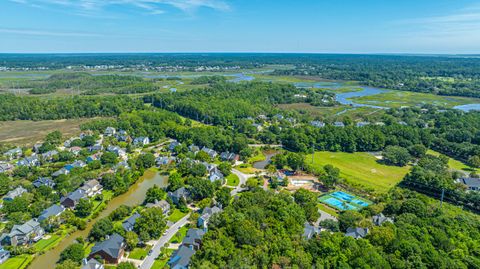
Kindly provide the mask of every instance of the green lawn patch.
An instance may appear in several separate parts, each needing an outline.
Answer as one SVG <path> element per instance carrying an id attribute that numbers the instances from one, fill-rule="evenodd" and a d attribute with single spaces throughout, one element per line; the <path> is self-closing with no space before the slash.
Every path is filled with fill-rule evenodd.
<path id="1" fill-rule="evenodd" d="M 248 163 L 252 164 L 256 162 L 263 161 L 267 158 L 266 157 L 262 151 L 261 150 L 257 150 L 256 155 L 255 155 L 250 158 L 249 157 Z"/>
<path id="2" fill-rule="evenodd" d="M 33 247 L 37 252 L 41 251 L 45 251 L 54 247 L 55 246 L 65 237 L 66 233 L 62 233 L 62 235 L 58 235 L 54 234 L 50 236 L 51 237 L 47 239 L 43 239 L 37 242 L 33 245 Z"/>
<path id="3" fill-rule="evenodd" d="M 178 230 L 178 231 L 169 241 L 169 243 L 178 243 L 182 242 L 187 233 L 189 227 L 190 226 L 186 225 L 182 227 Z"/>
<path id="4" fill-rule="evenodd" d="M 172 249 L 164 249 L 162 253 L 160 254 L 158 260 L 157 258 L 151 268 L 152 269 L 161 269 L 168 268 L 167 265 L 169 259 L 174 250 Z"/>
<path id="5" fill-rule="evenodd" d="M 329 207 L 323 204 L 319 203 L 320 204 L 317 204 L 318 209 L 329 214 L 333 216 L 338 217 L 338 211 L 336 211 L 336 210 Z"/>
<path id="6" fill-rule="evenodd" d="M 376 158 L 372 155 L 368 153 L 363 153 L 359 152 L 355 153 L 333 152 L 316 152 L 314 156 L 314 166 L 330 164 L 340 169 L 340 173 L 341 177 L 346 179 L 347 183 L 358 184 L 368 188 L 372 188 L 375 192 L 384 193 L 399 183 L 408 172 L 410 167 L 405 167 L 389 166 L 378 163 Z M 311 155 L 306 156 L 307 163 L 311 161 Z"/>
<path id="7" fill-rule="evenodd" d="M 144 248 L 134 248 L 130 253 L 128 257 L 129 258 L 131 259 L 142 260 L 148 255 L 148 253 L 152 247 L 148 245 Z"/>
<path id="8" fill-rule="evenodd" d="M 33 259 L 33 256 L 31 255 L 24 254 L 22 255 L 16 256 L 9 259 L 4 263 L 0 265 L 0 269 L 22 269 L 26 268 Z"/>
<path id="9" fill-rule="evenodd" d="M 226 177 L 227 181 L 227 185 L 230 186 L 234 187 L 238 186 L 239 182 L 240 181 L 238 176 L 232 173 L 230 175 Z"/>
<path id="10" fill-rule="evenodd" d="M 234 168 L 241 172 L 247 174 L 253 174 L 257 171 L 260 171 L 254 168 L 249 164 L 242 164 Z"/>
<path id="11" fill-rule="evenodd" d="M 448 165 L 450 169 L 466 172 L 470 173 L 471 172 L 480 172 L 480 169 L 477 169 L 470 166 L 460 161 L 454 159 L 447 156 L 449 158 Z M 433 150 L 428 150 L 427 153 L 428 154 L 436 156 L 440 156 L 440 153 Z"/>
<path id="12" fill-rule="evenodd" d="M 175 223 L 176 222 L 183 218 L 183 217 L 187 215 L 187 213 L 184 213 L 177 209 L 175 209 L 168 218 L 168 220 Z"/>

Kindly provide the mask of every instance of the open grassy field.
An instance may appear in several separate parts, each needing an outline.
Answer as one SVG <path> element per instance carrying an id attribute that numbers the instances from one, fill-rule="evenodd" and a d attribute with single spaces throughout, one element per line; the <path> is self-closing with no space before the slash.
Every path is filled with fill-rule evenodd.
<path id="1" fill-rule="evenodd" d="M 181 227 L 175 235 L 170 239 L 169 243 L 178 243 L 182 242 L 186 235 L 190 227 L 187 225 L 182 227 Z"/>
<path id="2" fill-rule="evenodd" d="M 341 173 L 341 177 L 345 178 L 348 183 L 360 184 L 364 187 L 371 188 L 377 192 L 382 193 L 386 192 L 402 180 L 409 170 L 409 167 L 388 166 L 378 163 L 376 158 L 373 155 L 366 153 L 322 152 L 316 152 L 314 156 L 314 165 L 322 165 L 330 164 L 340 169 Z M 307 161 L 311 161 L 311 156 L 306 156 Z"/>
<path id="3" fill-rule="evenodd" d="M 130 253 L 128 257 L 129 258 L 131 259 L 142 260 L 148 255 L 148 253 L 152 247 L 149 245 L 148 245 L 144 248 L 134 248 Z"/>
<path id="4" fill-rule="evenodd" d="M 476 98 L 461 97 L 447 96 L 441 96 L 432 94 L 422 93 L 403 91 L 397 91 L 393 90 L 388 92 L 380 94 L 374 95 L 355 98 L 351 99 L 358 103 L 377 105 L 389 107 L 414 106 L 424 104 L 430 104 L 448 107 L 453 107 L 459 105 L 469 104 L 474 103 L 480 103 L 480 99 Z"/>
<path id="5" fill-rule="evenodd" d="M 235 187 L 238 186 L 239 182 L 239 177 L 236 175 L 232 173 L 226 177 L 227 183 L 226 182 L 227 186 Z"/>
<path id="6" fill-rule="evenodd" d="M 176 222 L 183 218 L 188 213 L 184 213 L 177 209 L 175 209 L 168 218 L 168 220 L 172 222 Z"/>
<path id="7" fill-rule="evenodd" d="M 480 169 L 477 169 L 470 166 L 460 161 L 456 160 L 452 158 L 449 158 L 448 167 L 449 165 L 450 169 L 456 170 L 469 173 L 472 172 L 477 171 L 475 172 L 480 173 Z M 440 153 L 433 150 L 428 150 L 427 153 L 435 156 L 439 156 L 441 154 Z"/>
<path id="8" fill-rule="evenodd" d="M 0 122 L 0 143 L 5 143 L 23 145 L 32 145 L 41 140 L 50 132 L 57 130 L 61 131 L 65 137 L 72 136 L 80 133 L 80 129 L 79 126 L 84 123 L 93 120 L 91 119 L 72 119 L 70 120 L 56 120 L 34 121 L 10 121 Z"/>
<path id="9" fill-rule="evenodd" d="M 349 106 L 344 105 L 340 105 L 332 107 L 318 107 L 305 103 L 293 103 L 291 104 L 282 104 L 278 106 L 280 108 L 284 110 L 294 110 L 302 112 L 305 112 L 310 115 L 320 118 L 324 120 L 333 120 L 331 121 L 341 120 L 347 116 L 354 120 L 364 119 L 367 117 L 371 120 L 381 119 L 381 117 L 384 113 L 384 109 L 378 109 L 367 107 L 358 107 L 354 108 Z"/>
<path id="10" fill-rule="evenodd" d="M 32 255 L 24 254 L 22 255 L 16 256 L 9 259 L 4 263 L 0 265 L 0 269 L 22 269 L 26 268 L 33 258 L 33 256 Z"/>

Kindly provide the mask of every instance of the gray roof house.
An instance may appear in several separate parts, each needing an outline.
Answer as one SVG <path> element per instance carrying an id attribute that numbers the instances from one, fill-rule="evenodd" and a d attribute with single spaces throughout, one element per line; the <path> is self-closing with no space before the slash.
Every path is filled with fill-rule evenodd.
<path id="1" fill-rule="evenodd" d="M 142 146 L 146 145 L 150 143 L 150 139 L 147 137 L 138 137 L 133 140 L 133 144 L 137 146 Z"/>
<path id="2" fill-rule="evenodd" d="M 355 124 L 357 125 L 355 126 L 359 127 L 363 127 L 371 124 L 368 122 L 359 122 Z"/>
<path id="3" fill-rule="evenodd" d="M 27 166 L 29 167 L 38 166 L 40 165 L 40 161 L 38 157 L 36 156 L 29 156 L 31 157 L 26 157 L 23 159 L 18 161 L 17 164 L 19 166 Z"/>
<path id="4" fill-rule="evenodd" d="M 222 152 L 220 155 L 220 159 L 224 161 L 238 161 L 239 159 L 239 155 L 234 153 L 228 152 L 229 151 L 225 152 Z"/>
<path id="5" fill-rule="evenodd" d="M 325 127 L 325 123 L 320 121 L 312 121 L 311 120 L 310 125 L 314 127 L 319 128 Z"/>
<path id="6" fill-rule="evenodd" d="M 102 192 L 103 188 L 101 184 L 95 178 L 84 183 L 83 186 L 79 189 L 83 190 L 88 197 L 91 197 Z"/>
<path id="7" fill-rule="evenodd" d="M 203 151 L 207 153 L 213 160 L 218 154 L 215 150 L 205 147 L 203 147 L 202 150 Z"/>
<path id="8" fill-rule="evenodd" d="M 224 176 L 216 167 L 214 170 L 210 171 L 209 178 L 210 181 L 213 182 L 220 180 L 223 182 Z"/>
<path id="9" fill-rule="evenodd" d="M 187 269 L 189 266 L 191 259 L 191 257 L 195 254 L 195 250 L 192 249 L 186 246 L 182 245 L 173 253 L 168 263 L 171 269 Z"/>
<path id="10" fill-rule="evenodd" d="M 115 134 L 116 133 L 116 129 L 112 127 L 107 127 L 104 132 L 104 135 L 109 136 L 111 136 Z"/>
<path id="11" fill-rule="evenodd" d="M 2 264 L 7 260 L 10 258 L 10 252 L 6 250 L 2 247 L 0 245 L 0 264 Z"/>
<path id="12" fill-rule="evenodd" d="M 50 178 L 46 177 L 40 177 L 32 183 L 34 187 L 39 188 L 41 186 L 46 186 L 50 188 L 52 188 L 56 185 L 54 181 Z"/>
<path id="13" fill-rule="evenodd" d="M 29 192 L 26 189 L 21 186 L 20 186 L 15 189 L 8 192 L 3 198 L 4 201 L 10 201 L 23 194 Z"/>
<path id="14" fill-rule="evenodd" d="M 342 122 L 334 122 L 333 125 L 335 127 L 345 127 L 344 123 Z"/>
<path id="15" fill-rule="evenodd" d="M 117 264 L 124 253 L 125 245 L 123 237 L 115 233 L 107 238 L 107 239 L 101 242 L 97 242 L 92 248 L 90 253 L 88 257 L 93 258 L 99 256 L 104 259 L 106 263 Z"/>
<path id="16" fill-rule="evenodd" d="M 23 245 L 27 244 L 31 242 L 35 242 L 39 240 L 43 237 L 44 233 L 43 229 L 37 221 L 32 219 L 21 225 L 14 225 L 11 230 L 9 234 L 3 234 L 0 239 L 2 243 L 13 245 L 11 246 Z"/>
<path id="17" fill-rule="evenodd" d="M 54 156 L 58 154 L 58 151 L 56 150 L 52 150 L 47 152 L 46 152 L 41 155 L 43 159 L 43 160 L 48 161 L 52 160 Z"/>
<path id="18" fill-rule="evenodd" d="M 57 177 L 61 175 L 66 175 L 70 173 L 70 171 L 65 168 L 62 168 L 52 174 L 52 177 Z"/>
<path id="19" fill-rule="evenodd" d="M 56 217 L 60 215 L 65 209 L 63 205 L 59 205 L 55 204 L 44 210 L 38 218 L 38 221 L 41 222 L 53 216 Z"/>
<path id="20" fill-rule="evenodd" d="M 174 148 L 181 145 L 181 143 L 180 143 L 176 140 L 174 140 L 174 141 L 170 143 L 169 148 L 168 146 L 169 151 L 173 151 L 176 149 Z"/>
<path id="21" fill-rule="evenodd" d="M 125 231 L 132 231 L 136 222 L 137 219 L 141 217 L 141 215 L 137 212 L 134 213 L 134 214 L 124 221 L 122 223 L 122 227 L 123 227 Z"/>
<path id="22" fill-rule="evenodd" d="M 164 215 L 167 215 L 169 212 L 171 207 L 169 203 L 167 201 L 163 200 L 159 201 L 155 201 L 155 203 L 147 203 L 146 206 L 148 208 L 158 208 L 162 209 Z"/>
<path id="23" fill-rule="evenodd" d="M 183 238 L 182 244 L 195 250 L 197 250 L 200 248 L 202 241 L 202 239 L 205 233 L 205 231 L 200 229 L 189 229 L 187 232 L 187 234 L 184 239 Z"/>
<path id="24" fill-rule="evenodd" d="M 82 262 L 82 265 L 81 269 L 104 269 L 104 265 L 96 260 L 92 258 L 88 260 L 85 257 Z"/>
<path id="25" fill-rule="evenodd" d="M 184 187 L 182 187 L 173 192 L 168 192 L 168 197 L 170 197 L 172 199 L 173 203 L 178 204 L 181 199 L 183 199 L 187 200 L 189 197 L 189 191 Z"/>
<path id="26" fill-rule="evenodd" d="M 353 237 L 353 238 L 357 239 L 366 237 L 369 232 L 369 229 L 367 228 L 355 228 L 349 227 L 351 228 L 347 228 L 347 230 L 345 234 L 345 236 Z"/>
<path id="27" fill-rule="evenodd" d="M 304 226 L 304 230 L 303 237 L 306 239 L 310 239 L 316 235 L 320 233 L 320 228 L 314 226 L 307 222 L 305 222 Z"/>
<path id="28" fill-rule="evenodd" d="M 394 222 L 393 219 L 385 216 L 383 215 L 385 214 L 381 213 L 380 214 L 373 216 L 372 220 L 373 222 L 376 226 L 380 226 L 384 223 L 388 222 L 392 223 Z"/>
<path id="29" fill-rule="evenodd" d="M 201 216 L 198 218 L 197 225 L 202 228 L 207 229 L 209 221 L 212 215 L 218 213 L 222 212 L 222 209 L 216 206 L 212 207 L 213 208 L 208 207 L 204 208 L 204 209 Z"/>
<path id="30" fill-rule="evenodd" d="M 73 192 L 70 193 L 66 196 L 61 198 L 60 201 L 60 202 L 64 207 L 69 208 L 75 208 L 75 207 L 81 199 L 87 198 L 88 197 L 84 190 L 83 190 L 79 188 Z"/>
<path id="31" fill-rule="evenodd" d="M 476 191 L 480 191 L 480 178 L 461 178 L 460 177 L 459 182 L 467 186 L 468 190 Z"/>
<path id="32" fill-rule="evenodd" d="M 8 163 L 2 162 L 0 162 L 0 173 L 5 173 L 10 171 L 14 169 L 14 166 Z"/>
<path id="33" fill-rule="evenodd" d="M 11 160 L 12 159 L 20 157 L 22 155 L 22 151 L 21 148 L 16 148 L 9 150 L 3 154 L 5 156 Z"/>

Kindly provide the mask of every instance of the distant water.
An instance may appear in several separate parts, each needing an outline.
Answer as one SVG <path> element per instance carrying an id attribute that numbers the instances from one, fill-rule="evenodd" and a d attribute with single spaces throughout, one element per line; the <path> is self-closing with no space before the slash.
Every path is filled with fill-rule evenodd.
<path id="1" fill-rule="evenodd" d="M 480 111 L 480 103 L 476 103 L 474 104 L 469 104 L 456 106 L 453 108 L 458 109 L 466 112 L 473 111 Z"/>

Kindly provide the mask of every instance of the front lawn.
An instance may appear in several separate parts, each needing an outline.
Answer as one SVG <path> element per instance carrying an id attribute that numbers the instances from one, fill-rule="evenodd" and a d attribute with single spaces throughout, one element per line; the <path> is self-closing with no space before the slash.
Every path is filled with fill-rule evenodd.
<path id="1" fill-rule="evenodd" d="M 227 186 L 231 186 L 234 187 L 238 186 L 239 182 L 239 177 L 236 175 L 232 173 L 230 175 L 226 177 L 227 181 Z"/>
<path id="2" fill-rule="evenodd" d="M 44 251 L 45 251 L 52 248 L 57 244 L 65 237 L 66 233 L 67 232 L 62 232 L 62 235 L 59 235 L 53 234 L 47 239 L 43 239 L 37 242 L 33 245 L 33 247 L 37 252 Z"/>
<path id="3" fill-rule="evenodd" d="M 134 248 L 130 253 L 128 257 L 129 258 L 131 259 L 142 260 L 148 255 L 148 253 L 152 247 L 149 245 L 148 245 L 144 248 Z"/>
<path id="4" fill-rule="evenodd" d="M 167 264 L 170 258 L 170 257 L 174 250 L 172 249 L 164 249 L 164 251 L 160 254 L 158 260 L 157 258 L 151 268 L 152 269 L 162 269 L 167 268 Z"/>
<path id="5" fill-rule="evenodd" d="M 23 269 L 27 267 L 29 263 L 33 260 L 33 256 L 31 255 L 24 254 L 22 255 L 16 256 L 9 259 L 4 263 L 0 265 L 0 269 Z"/>
<path id="6" fill-rule="evenodd" d="M 183 217 L 187 215 L 187 213 L 184 213 L 177 209 L 175 209 L 168 218 L 168 220 L 175 223 L 176 222 L 183 218 Z"/>
<path id="7" fill-rule="evenodd" d="M 189 231 L 189 227 L 190 226 L 186 225 L 182 227 L 181 227 L 174 236 L 170 239 L 169 243 L 178 243 L 182 242 L 187 233 L 188 229 Z"/>

